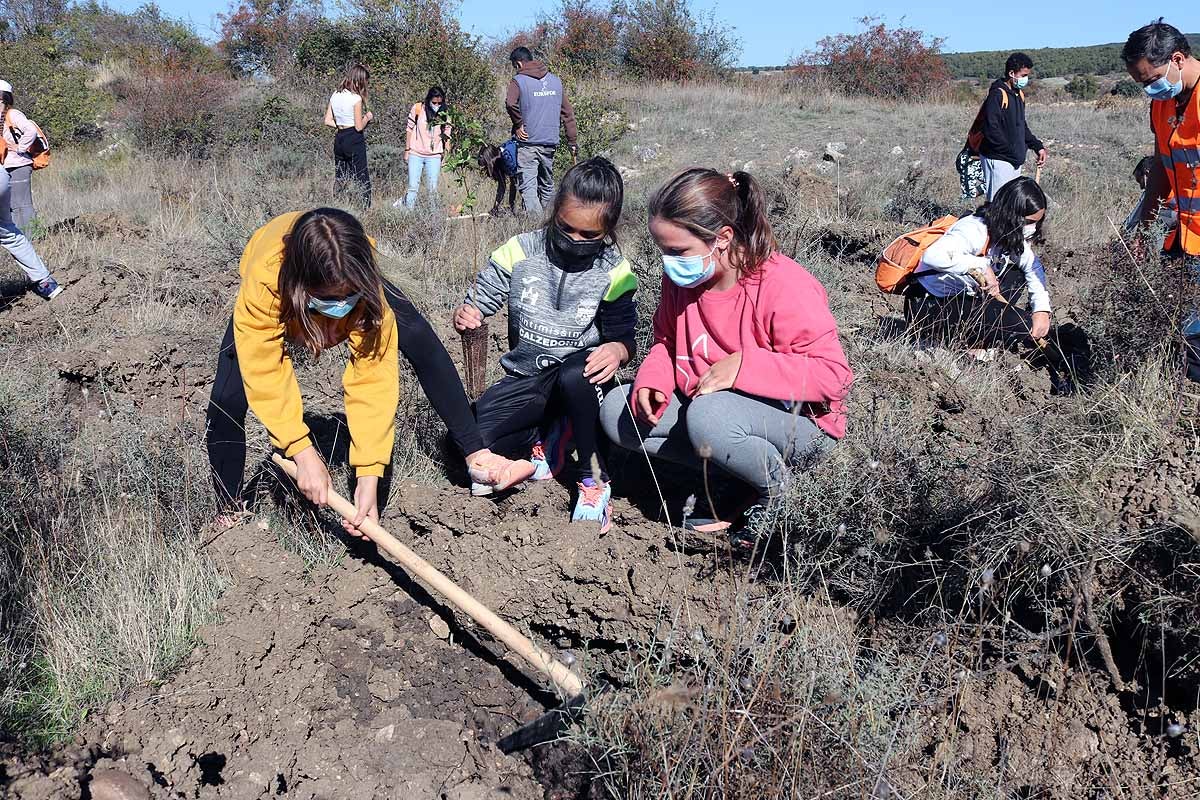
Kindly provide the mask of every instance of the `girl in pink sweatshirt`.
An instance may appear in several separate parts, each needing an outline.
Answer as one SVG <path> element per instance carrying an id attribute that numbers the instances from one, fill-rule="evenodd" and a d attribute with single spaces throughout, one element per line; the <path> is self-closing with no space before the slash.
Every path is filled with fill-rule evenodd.
<path id="1" fill-rule="evenodd" d="M 696 167 L 680 173 L 656 191 L 649 204 L 650 231 L 662 253 L 664 272 L 661 300 L 653 320 L 654 343 L 638 371 L 634 387 L 623 386 L 606 397 L 600 417 L 607 434 L 618 445 L 677 463 L 701 466 L 707 461 L 753 487 L 754 498 L 734 535 L 734 546 L 749 549 L 762 531 L 767 503 L 780 489 L 786 466 L 798 466 L 830 449 L 846 431 L 846 396 L 852 379 L 823 286 L 800 265 L 778 252 L 760 186 L 744 171 L 729 175 Z M 730 527 L 721 522 L 705 520 L 712 529 Z"/>

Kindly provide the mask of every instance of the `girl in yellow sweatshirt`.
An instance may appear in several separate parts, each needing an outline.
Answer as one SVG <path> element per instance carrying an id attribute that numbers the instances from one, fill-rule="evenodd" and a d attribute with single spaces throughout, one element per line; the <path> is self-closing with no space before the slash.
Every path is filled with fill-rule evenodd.
<path id="1" fill-rule="evenodd" d="M 398 289 L 383 279 L 376 262 L 373 244 L 354 215 L 337 209 L 322 208 L 279 216 L 254 232 L 240 260 L 241 286 L 222 345 L 207 418 L 207 447 L 220 503 L 227 512 L 240 509 L 246 450 L 244 423 L 247 410 L 252 409 L 268 431 L 273 446 L 297 463 L 299 489 L 313 504 L 326 504 L 332 478 L 304 423 L 300 389 L 284 340 L 302 345 L 315 355 L 346 340 L 350 359 L 343 376 L 345 410 L 350 436 L 349 463 L 356 471 L 355 518 L 346 525 L 351 532 L 367 517 L 378 521 L 378 483 L 391 459 L 399 394 L 398 356 L 401 351 L 414 369 L 422 387 L 466 459 L 471 480 L 506 489 L 529 478 L 535 469 L 530 462 L 508 460 L 485 449 L 456 369 L 429 324 Z"/>

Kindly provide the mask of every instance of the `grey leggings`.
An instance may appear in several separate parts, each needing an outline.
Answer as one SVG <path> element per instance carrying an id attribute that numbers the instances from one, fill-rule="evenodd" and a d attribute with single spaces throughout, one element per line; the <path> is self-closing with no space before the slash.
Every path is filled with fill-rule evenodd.
<path id="1" fill-rule="evenodd" d="M 14 224 L 10 210 L 10 176 L 8 170 L 0 169 L 0 245 L 14 257 L 23 269 L 29 281 L 39 283 L 51 275 L 20 228 Z"/>
<path id="2" fill-rule="evenodd" d="M 658 424 L 652 427 L 635 421 L 629 405 L 631 386 L 625 385 L 608 394 L 601 408 L 601 424 L 610 439 L 626 449 L 646 451 L 650 456 L 697 468 L 704 464 L 699 452 L 706 446 L 711 449 L 710 461 L 756 489 L 763 497 L 776 494 L 782 480 L 784 467 L 799 464 L 806 458 L 828 452 L 837 441 L 826 434 L 808 417 L 786 409 L 781 402 L 730 391 L 722 391 L 692 399 L 674 393 Z"/>
<path id="3" fill-rule="evenodd" d="M 10 178 L 11 194 L 10 205 L 12 222 L 23 231 L 27 231 L 36 214 L 36 210 L 32 198 L 31 184 L 32 166 L 27 166 L 12 168 L 6 168 Z"/>

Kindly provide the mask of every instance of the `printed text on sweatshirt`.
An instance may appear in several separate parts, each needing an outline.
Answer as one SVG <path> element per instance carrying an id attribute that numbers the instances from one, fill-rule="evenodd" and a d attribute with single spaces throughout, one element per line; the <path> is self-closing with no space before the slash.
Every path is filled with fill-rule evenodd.
<path id="1" fill-rule="evenodd" d="M 568 271 L 554 263 L 547 251 L 545 230 L 538 230 L 517 235 L 492 253 L 487 267 L 479 274 L 465 301 L 489 317 L 508 304 L 509 351 L 501 359 L 501 365 L 511 374 L 528 376 L 537 374 L 576 353 L 609 341 L 625 344 L 632 358 L 634 345 L 636 279 L 629 263 L 615 246 L 607 247 L 588 270 Z"/>

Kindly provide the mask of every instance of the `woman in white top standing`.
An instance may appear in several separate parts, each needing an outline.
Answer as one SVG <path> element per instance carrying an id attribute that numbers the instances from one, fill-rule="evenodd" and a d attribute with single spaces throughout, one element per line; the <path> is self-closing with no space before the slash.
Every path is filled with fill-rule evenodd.
<path id="1" fill-rule="evenodd" d="M 944 345 L 953 342 L 972 348 L 990 348 L 1017 343 L 1036 345 L 1047 356 L 1058 391 L 1074 389 L 1070 381 L 1086 363 L 1087 339 L 1077 328 L 1065 326 L 1052 337 L 1050 296 L 1042 263 L 1032 246 L 1041 241 L 1047 206 L 1045 194 L 1035 180 L 1023 176 L 1003 186 L 992 201 L 956 223 L 926 250 L 905 292 L 905 315 L 910 326 L 922 338 Z M 1029 309 L 1016 305 L 1024 291 L 1029 294 Z"/>
<path id="2" fill-rule="evenodd" d="M 24 119 L 24 131 L 33 127 L 26 119 L 12 108 L 13 98 L 11 84 L 0 80 L 0 119 L 6 120 L 4 134 L 0 141 L 0 159 L 6 167 L 0 170 L 0 245 L 11 254 L 25 272 L 33 291 L 45 300 L 51 300 L 61 292 L 62 288 L 55 280 L 13 217 L 15 211 L 14 202 L 13 176 L 7 167 L 15 146 L 11 142 L 10 124 Z M 25 140 L 25 136 L 19 136 L 16 148 Z"/>
<path id="3" fill-rule="evenodd" d="M 373 119 L 373 114 L 363 109 L 368 96 L 369 69 L 362 64 L 355 64 L 349 68 L 338 90 L 331 95 L 325 115 L 325 125 L 337 128 L 334 141 L 335 193 L 339 193 L 351 182 L 355 183 L 354 189 L 363 208 L 369 208 L 371 203 L 371 181 L 367 164 L 365 129 Z"/>
<path id="4" fill-rule="evenodd" d="M 19 109 L 15 108 L 12 87 L 7 81 L 0 81 L 0 100 L 4 107 L 3 128 L 3 138 L 7 148 L 2 167 L 9 173 L 11 192 L 11 210 L 13 223 L 22 230 L 27 230 L 36 215 L 31 189 L 31 181 L 33 158 L 27 153 L 37 138 L 37 129 Z"/>

